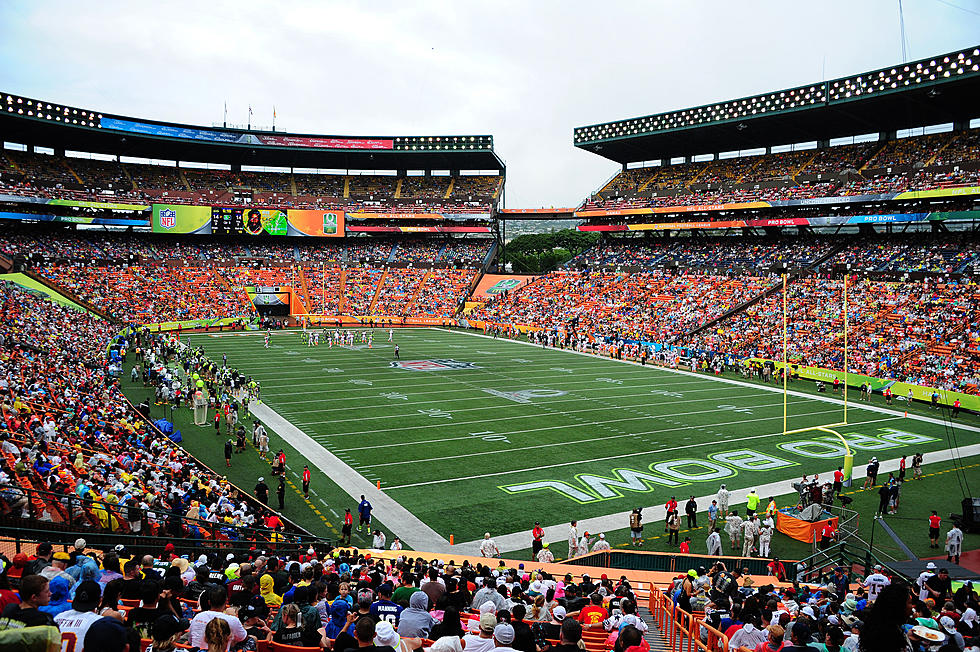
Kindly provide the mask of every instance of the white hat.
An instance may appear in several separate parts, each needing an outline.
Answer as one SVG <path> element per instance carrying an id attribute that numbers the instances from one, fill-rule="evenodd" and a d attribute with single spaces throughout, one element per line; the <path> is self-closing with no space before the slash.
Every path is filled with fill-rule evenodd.
<path id="1" fill-rule="evenodd" d="M 931 561 L 927 563 L 925 568 L 928 570 L 933 570 L 937 569 L 935 563 Z"/>
<path id="2" fill-rule="evenodd" d="M 488 600 L 479 606 L 479 610 L 481 614 L 486 613 L 496 613 L 496 606 L 494 602 Z"/>
<path id="3" fill-rule="evenodd" d="M 816 618 L 815 613 L 813 609 L 810 605 L 808 605 L 804 607 L 803 606 L 802 613 L 812 618 Z"/>
<path id="4" fill-rule="evenodd" d="M 380 621 L 377 625 L 374 640 L 374 644 L 380 646 L 387 646 L 398 649 L 400 638 L 395 631 L 391 623 L 384 621 Z"/>
<path id="5" fill-rule="evenodd" d="M 604 533 L 600 533 L 599 536 L 600 539 L 605 539 L 605 537 Z"/>
<path id="6" fill-rule="evenodd" d="M 261 477 L 258 478 L 258 482 L 264 482 L 264 477 L 259 476 Z"/>
<path id="7" fill-rule="evenodd" d="M 74 547 L 78 550 L 83 550 L 87 545 L 87 541 L 83 538 L 78 538 L 74 543 Z"/>
<path id="8" fill-rule="evenodd" d="M 947 616 L 944 616 L 939 619 L 939 625 L 949 633 L 954 634 L 956 633 L 956 627 L 955 623 L 951 617 Z"/>

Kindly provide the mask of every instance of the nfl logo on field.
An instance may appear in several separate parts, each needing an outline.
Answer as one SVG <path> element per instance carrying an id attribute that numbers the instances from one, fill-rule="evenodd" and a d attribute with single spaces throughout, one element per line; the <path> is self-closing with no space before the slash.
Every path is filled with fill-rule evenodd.
<path id="1" fill-rule="evenodd" d="M 159 212 L 159 223 L 162 228 L 171 229 L 175 227 L 176 223 L 176 212 L 172 209 L 164 209 Z"/>

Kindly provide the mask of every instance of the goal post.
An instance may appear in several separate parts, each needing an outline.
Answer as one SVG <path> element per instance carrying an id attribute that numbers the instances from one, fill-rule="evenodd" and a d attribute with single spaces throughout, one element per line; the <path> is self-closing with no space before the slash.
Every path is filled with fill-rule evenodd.
<path id="1" fill-rule="evenodd" d="M 849 319 L 848 284 L 849 276 L 845 274 L 843 284 L 843 371 L 844 378 L 843 387 L 843 421 L 794 429 L 788 429 L 788 378 L 789 374 L 788 353 L 788 318 L 787 303 L 788 275 L 784 269 L 782 276 L 782 345 L 783 395 L 783 435 L 797 434 L 807 432 L 823 432 L 834 436 L 840 440 L 845 452 L 842 467 L 845 486 L 850 486 L 853 469 L 853 453 L 847 441 L 836 428 L 848 425 L 848 382 L 849 378 L 848 357 L 848 323 Z"/>

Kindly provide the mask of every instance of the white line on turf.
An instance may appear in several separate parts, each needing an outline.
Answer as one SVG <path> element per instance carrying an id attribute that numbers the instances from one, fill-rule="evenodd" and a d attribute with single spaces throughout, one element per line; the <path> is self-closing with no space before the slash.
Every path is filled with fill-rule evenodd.
<path id="1" fill-rule="evenodd" d="M 654 454 L 669 450 L 699 447 L 712 444 L 710 442 L 701 442 L 680 447 L 668 448 L 660 447 L 656 449 L 609 456 L 544 465 L 540 465 L 533 467 L 444 479 L 389 486 L 386 490 L 391 491 L 405 488 L 448 483 L 529 472 L 535 472 L 546 469 L 585 464 L 601 461 L 626 458 L 642 455 Z M 776 436 L 782 436 L 782 431 L 779 432 L 728 439 L 727 442 L 738 442 L 766 438 Z M 890 417 L 854 423 L 856 425 L 895 420 L 902 417 Z M 754 421 L 763 421 L 768 419 L 749 419 L 730 423 L 742 423 Z M 678 429 L 689 429 L 688 425 Z"/>
<path id="2" fill-rule="evenodd" d="M 421 459 L 379 463 L 375 464 L 365 464 L 365 468 L 373 468 L 459 459 L 476 456 L 507 453 L 548 448 L 559 446 L 574 445 L 598 441 L 606 441 L 626 437 L 638 437 L 642 435 L 653 435 L 680 430 L 690 430 L 691 426 L 681 426 L 683 427 L 661 429 L 639 433 L 625 433 L 618 435 L 603 436 L 581 439 L 571 439 L 558 442 L 519 447 L 509 447 L 504 449 L 478 452 L 439 457 L 429 457 Z M 741 420 L 733 422 L 708 424 L 712 426 L 781 419 L 782 415 L 771 417 Z M 687 448 L 699 446 L 714 445 L 714 442 L 703 442 L 679 448 Z M 664 452 L 675 448 L 662 448 Z M 741 441 L 738 439 L 732 439 L 728 441 Z M 396 486 L 390 489 L 401 488 Z"/>
<path id="3" fill-rule="evenodd" d="M 579 531 L 587 531 L 593 534 L 628 528 L 630 511 L 623 511 L 615 514 L 578 520 Z M 494 539 L 501 553 L 505 553 L 530 548 L 530 532 L 525 531 L 502 535 L 494 535 Z M 789 480 L 754 486 L 759 495 L 764 497 L 782 495 L 793 491 Z M 550 544 L 567 540 L 568 523 L 544 526 L 545 533 L 544 541 Z M 643 515 L 646 523 L 655 525 L 663 522 L 666 516 L 664 506 L 654 505 L 643 510 Z M 954 455 L 950 449 L 925 453 L 924 463 L 935 463 L 953 459 Z M 460 554 L 479 555 L 480 540 L 458 543 L 454 548 Z M 730 492 L 730 505 L 743 504 L 751 488 L 735 489 Z M 967 457 L 980 454 L 980 443 L 962 447 L 956 452 L 956 457 Z M 879 474 L 898 470 L 899 458 L 881 461 Z M 703 512 L 716 496 L 712 494 L 694 498 Z M 864 478 L 866 474 L 865 468 L 854 468 L 852 480 Z M 830 476 L 834 469 L 828 469 L 819 471 L 819 475 Z M 704 528 L 705 536 L 708 528 Z"/>
<path id="4" fill-rule="evenodd" d="M 342 418 L 342 422 L 352 422 L 382 419 L 387 420 L 393 418 L 419 417 L 418 411 L 411 411 L 407 413 L 388 413 L 366 417 Z M 617 407 L 622 409 L 647 407 L 644 404 L 615 406 L 607 403 L 599 406 L 577 410 L 556 411 L 562 414 L 570 414 L 602 410 L 606 411 L 613 407 Z M 546 411 L 555 403 L 582 403 L 581 397 L 577 397 L 572 400 L 550 400 L 545 403 L 539 404 L 528 403 L 523 406 L 530 409 L 535 408 Z M 468 408 L 455 408 L 451 410 L 452 414 L 490 410 L 498 411 L 502 408 L 500 404 Z M 318 421 L 308 421 L 306 425 L 314 425 L 328 423 L 335 423 L 338 419 L 327 419 Z M 749 408 L 761 408 L 782 405 L 782 402 L 769 404 L 745 406 Z M 527 415 L 516 415 L 495 420 L 528 418 Z M 410 404 L 400 403 L 388 403 L 386 407 L 401 407 Z M 365 409 L 372 406 L 355 405 L 350 408 L 357 410 Z M 310 415 L 320 413 L 318 410 L 306 413 Z M 649 396 L 649 393 L 629 396 Z M 697 399 L 698 402 L 702 402 L 706 399 Z M 502 404 L 510 407 L 509 403 Z M 419 404 L 432 404 L 432 402 Z M 723 397 L 716 400 L 724 400 Z M 805 401 L 794 401 L 798 403 Z"/>
<path id="5" fill-rule="evenodd" d="M 489 424 L 518 419 L 527 419 L 529 415 L 514 415 L 489 419 L 483 419 L 468 421 L 441 421 L 437 423 L 415 425 L 392 428 L 386 428 L 371 430 L 363 430 L 334 433 L 316 434 L 313 438 L 318 440 L 336 437 L 379 433 L 386 433 L 409 430 L 441 428 L 450 428 L 460 426 L 479 424 Z M 635 420 L 639 418 L 660 418 L 655 415 L 643 415 L 636 417 L 629 417 L 617 419 L 594 421 L 586 422 L 591 425 L 600 425 L 625 421 Z M 565 416 L 604 409 L 608 410 L 611 406 L 607 405 L 603 408 L 585 408 L 578 410 L 556 411 L 557 413 Z M 714 413 L 718 410 L 704 410 L 685 414 L 695 414 Z M 781 406 L 782 402 L 770 404 L 766 406 L 753 406 L 759 408 Z M 333 419 L 314 423 L 334 423 Z M 567 427 L 571 424 L 562 424 L 550 427 Z M 373 418 L 388 418 L 392 415 L 387 415 L 383 417 L 370 417 Z M 804 403 L 807 401 L 795 401 L 792 403 Z M 354 421 L 358 419 L 344 419 L 344 421 Z M 405 415 L 394 415 L 404 417 Z"/>
<path id="6" fill-rule="evenodd" d="M 390 401 L 376 404 L 362 404 L 350 405 L 351 399 L 347 397 L 333 399 L 319 399 L 317 404 L 333 400 L 349 403 L 346 407 L 330 408 L 319 408 L 302 412 L 299 414 L 314 414 L 350 410 L 359 410 L 390 407 L 404 407 L 418 405 L 432 405 L 433 400 L 394 403 Z M 619 385 L 615 386 L 597 388 L 589 394 L 594 395 L 598 392 L 613 392 L 616 398 L 637 397 L 651 397 L 651 391 L 648 386 Z M 450 390 L 431 392 L 426 392 L 421 396 L 431 396 L 435 394 L 458 394 L 465 391 L 475 391 L 474 396 L 438 400 L 440 405 L 465 401 L 478 401 L 486 404 L 489 395 L 486 391 L 467 388 L 459 388 Z M 731 391 L 726 387 L 714 387 L 705 389 L 685 390 L 684 394 L 690 394 L 698 392 L 725 391 Z M 270 400 L 277 406 L 302 404 L 309 405 L 309 399 L 302 401 L 279 401 L 274 398 Z M 548 404 L 567 402 L 581 402 L 581 398 L 575 397 L 567 399 L 549 399 Z M 622 394 L 623 390 L 645 388 L 644 393 L 634 394 Z M 481 409 L 500 409 L 498 405 L 490 408 Z M 701 402 L 705 399 L 693 399 Z M 386 384 L 383 389 L 390 389 Z M 765 393 L 754 396 L 768 395 Z M 740 394 L 740 397 L 748 395 Z"/>
<path id="7" fill-rule="evenodd" d="M 344 453 L 351 451 L 366 450 L 423 444 L 436 443 L 446 441 L 457 441 L 466 440 L 473 441 L 473 437 L 469 433 L 465 436 L 455 437 L 442 437 L 435 439 L 409 441 L 376 445 L 354 447 L 343 449 Z M 598 422 L 583 422 L 576 424 L 560 424 L 520 430 L 507 430 L 496 434 L 508 436 L 520 434 L 532 433 L 569 427 L 576 425 L 603 425 L 620 421 L 625 421 L 631 419 L 622 419 Z M 649 416 L 641 418 L 655 419 L 680 426 L 669 430 L 680 430 L 692 428 L 693 426 L 662 417 Z M 626 433 L 622 431 L 625 436 L 639 436 L 667 431 L 665 429 L 640 433 Z M 685 415 L 710 414 L 717 414 L 716 410 L 679 413 Z M 743 421 L 726 422 L 707 424 L 711 426 L 738 424 Z M 564 440 L 562 444 L 574 443 L 578 441 L 593 441 L 589 440 Z M 492 424 L 494 420 L 486 420 L 477 423 Z M 604 439 L 617 438 L 617 436 L 611 436 Z M 390 429 L 377 432 L 390 432 Z M 435 423 L 427 428 L 436 427 Z M 520 450 L 512 448 L 508 450 Z"/>
<path id="8" fill-rule="evenodd" d="M 782 388 L 770 387 L 732 379 L 713 376 L 687 371 L 656 366 L 648 368 L 678 375 L 706 379 L 721 383 L 729 384 L 748 388 L 759 389 L 779 394 L 783 393 Z M 898 416 L 904 416 L 903 411 L 864 403 L 848 401 L 848 408 L 853 409 L 861 409 L 883 414 Z M 788 389 L 787 394 L 792 396 L 801 397 L 837 405 L 842 408 L 844 404 L 843 400 L 830 397 L 810 394 Z M 914 414 L 908 414 L 907 418 L 945 427 L 949 425 L 945 420 Z M 493 339 L 484 335 L 462 331 L 453 331 L 433 326 L 432 330 L 488 339 Z M 550 349 L 568 354 L 593 358 L 597 357 L 592 354 L 564 349 Z M 624 360 L 618 360 L 611 358 L 599 358 L 605 360 L 638 367 L 643 367 L 640 363 Z M 955 427 L 973 432 L 980 433 L 980 428 L 959 423 Z M 513 340 L 510 341 L 527 346 L 536 346 L 530 343 Z"/>
<path id="9" fill-rule="evenodd" d="M 316 444 L 309 436 L 265 404 L 258 404 L 252 407 L 252 412 L 296 450 L 304 451 L 306 459 L 320 469 L 330 469 L 330 478 L 355 501 L 359 503 L 361 494 L 367 496 L 377 514 L 384 514 L 383 520 L 393 533 L 414 549 L 442 552 L 451 550 L 446 540 L 391 497 L 376 488 L 376 486 L 322 446 Z"/>

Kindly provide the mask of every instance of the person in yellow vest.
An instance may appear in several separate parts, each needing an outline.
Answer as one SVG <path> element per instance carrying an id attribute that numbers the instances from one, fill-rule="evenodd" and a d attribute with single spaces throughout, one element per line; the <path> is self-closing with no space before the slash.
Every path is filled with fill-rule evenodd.
<path id="1" fill-rule="evenodd" d="M 760 498 L 755 489 L 752 489 L 746 498 L 747 504 L 747 516 L 751 516 L 755 514 L 758 509 L 760 501 Z"/>
<path id="2" fill-rule="evenodd" d="M 777 510 L 777 507 L 775 502 L 774 497 L 770 497 L 765 512 L 767 517 L 770 518 L 775 519 Z"/>

